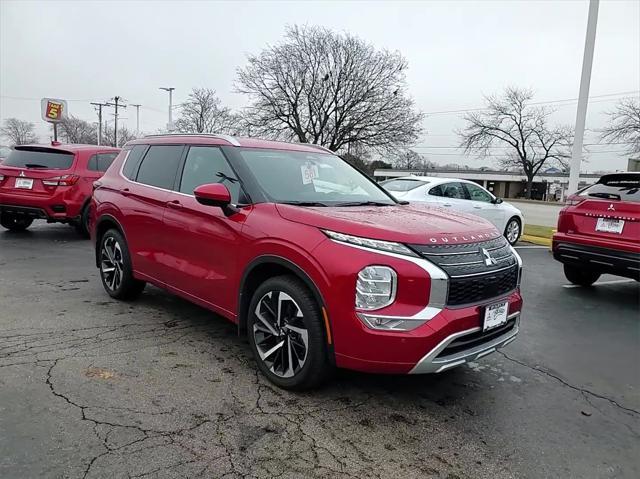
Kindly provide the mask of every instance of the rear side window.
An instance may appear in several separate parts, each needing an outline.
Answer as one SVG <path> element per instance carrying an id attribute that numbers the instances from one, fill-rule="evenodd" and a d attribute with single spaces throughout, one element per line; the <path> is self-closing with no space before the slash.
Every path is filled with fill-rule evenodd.
<path id="1" fill-rule="evenodd" d="M 24 148 L 16 147 L 9 155 L 9 157 L 4 161 L 3 166 L 10 166 L 26 168 L 59 169 L 61 170 L 68 169 L 72 166 L 74 158 L 74 154 L 70 152 L 66 152 L 49 148 Z"/>
<path id="2" fill-rule="evenodd" d="M 381 184 L 387 191 L 406 192 L 417 188 L 428 183 L 424 181 L 419 180 L 405 179 L 395 179 L 382 182 Z"/>
<path id="3" fill-rule="evenodd" d="M 627 201 L 640 203 L 640 175 L 611 175 L 600 178 L 599 182 L 581 191 L 579 195 L 597 198 Z"/>
<path id="4" fill-rule="evenodd" d="M 183 145 L 162 145 L 158 146 L 151 146 L 141 163 L 136 179 L 137 182 L 169 190 L 173 189 L 177 171 L 183 149 Z"/>
<path id="5" fill-rule="evenodd" d="M 127 157 L 126 162 L 123 168 L 122 172 L 124 176 L 134 181 L 136 175 L 142 159 L 145 152 L 149 145 L 135 145 L 130 151 Z"/>
<path id="6" fill-rule="evenodd" d="M 117 153 L 99 153 L 91 157 L 88 163 L 88 169 L 91 171 L 107 172 L 106 171 L 109 167 L 117 155 Z"/>
<path id="7" fill-rule="evenodd" d="M 194 146 L 190 148 L 186 158 L 182 175 L 179 191 L 186 194 L 192 194 L 197 187 L 204 184 L 213 183 L 220 183 L 225 185 L 229 189 L 233 204 L 238 202 L 240 187 L 239 181 L 219 148 Z"/>

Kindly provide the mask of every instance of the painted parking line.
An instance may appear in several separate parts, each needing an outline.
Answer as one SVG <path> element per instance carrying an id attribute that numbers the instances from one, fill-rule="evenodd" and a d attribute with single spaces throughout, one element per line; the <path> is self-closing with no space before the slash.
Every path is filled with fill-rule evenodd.
<path id="1" fill-rule="evenodd" d="M 594 283 L 593 286 L 600 286 L 607 285 L 618 284 L 631 283 L 636 281 L 632 279 L 624 279 L 622 280 L 615 280 L 599 282 Z M 570 284 L 566 284 L 562 286 L 567 289 L 574 288 L 579 288 L 584 287 L 580 285 Z"/>

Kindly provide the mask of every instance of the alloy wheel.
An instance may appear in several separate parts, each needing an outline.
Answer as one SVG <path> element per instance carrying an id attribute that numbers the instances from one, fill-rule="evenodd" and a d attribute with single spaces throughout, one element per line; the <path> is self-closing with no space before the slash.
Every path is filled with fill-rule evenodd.
<path id="1" fill-rule="evenodd" d="M 509 222 L 507 228 L 507 232 L 506 236 L 508 241 L 512 244 L 516 242 L 520 235 L 520 226 L 517 220 L 513 220 Z"/>
<path id="2" fill-rule="evenodd" d="M 109 288 L 110 291 L 115 291 L 121 286 L 124 270 L 123 257 L 121 247 L 117 240 L 112 237 L 108 237 L 103 243 L 101 251 L 101 264 L 100 268 L 105 285 Z"/>
<path id="3" fill-rule="evenodd" d="M 253 332 L 256 348 L 260 359 L 274 375 L 284 378 L 294 377 L 303 367 L 307 358 L 309 341 L 309 334 L 304 322 L 304 316 L 302 310 L 293 298 L 285 292 L 279 291 L 270 291 L 259 300 L 255 310 L 256 320 L 253 325 Z"/>

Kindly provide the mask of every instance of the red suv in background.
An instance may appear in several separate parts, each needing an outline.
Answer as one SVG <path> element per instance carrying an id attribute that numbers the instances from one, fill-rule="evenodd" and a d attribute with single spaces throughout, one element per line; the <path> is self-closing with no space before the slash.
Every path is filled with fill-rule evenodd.
<path id="1" fill-rule="evenodd" d="M 147 281 L 222 315 L 237 324 L 240 333 L 246 333 L 259 368 L 277 386 L 299 390 L 320 384 L 334 366 L 364 371 L 391 373 L 421 373 L 440 372 L 491 353 L 516 338 L 522 302 L 519 290 L 521 263 L 518 254 L 488 221 L 470 215 L 398 202 L 376 183 L 330 151 L 318 146 L 236 138 L 222 135 L 164 135 L 130 141 L 94 189 L 90 228 L 96 248 L 96 260 L 106 292 L 114 298 L 127 299 L 140 295 Z"/>
<path id="2" fill-rule="evenodd" d="M 93 182 L 102 176 L 118 154 L 120 149 L 104 146 L 72 144 L 66 145 L 53 141 L 50 145 L 24 145 L 14 147 L 0 167 L 0 224 L 5 228 L 16 231 L 24 230 L 30 226 L 34 219 L 45 219 L 49 222 L 59 222 L 73 224 L 81 234 L 87 235 L 88 207 L 93 187 Z"/>
<path id="3" fill-rule="evenodd" d="M 598 182 L 569 197 L 565 208 L 561 210 L 558 222 L 558 232 L 554 234 L 552 248 L 555 259 L 563 263 L 565 275 L 570 282 L 585 286 L 591 285 L 603 274 L 607 273 L 640 280 L 640 173 L 617 173 L 603 176 Z"/>

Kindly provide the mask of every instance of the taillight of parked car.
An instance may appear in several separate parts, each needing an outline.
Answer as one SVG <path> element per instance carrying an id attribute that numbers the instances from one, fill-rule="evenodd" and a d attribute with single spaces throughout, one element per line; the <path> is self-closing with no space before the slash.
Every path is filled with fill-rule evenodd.
<path id="1" fill-rule="evenodd" d="M 46 186 L 72 186 L 77 183 L 80 177 L 76 175 L 61 175 L 63 176 L 58 176 L 42 180 L 42 183 Z"/>
<path id="2" fill-rule="evenodd" d="M 566 199 L 565 204 L 567 206 L 573 206 L 577 205 L 585 200 L 585 198 L 577 195 L 571 195 Z"/>
<path id="3" fill-rule="evenodd" d="M 1 174 L 0 175 L 0 182 L 2 182 L 4 180 L 5 176 Z"/>

